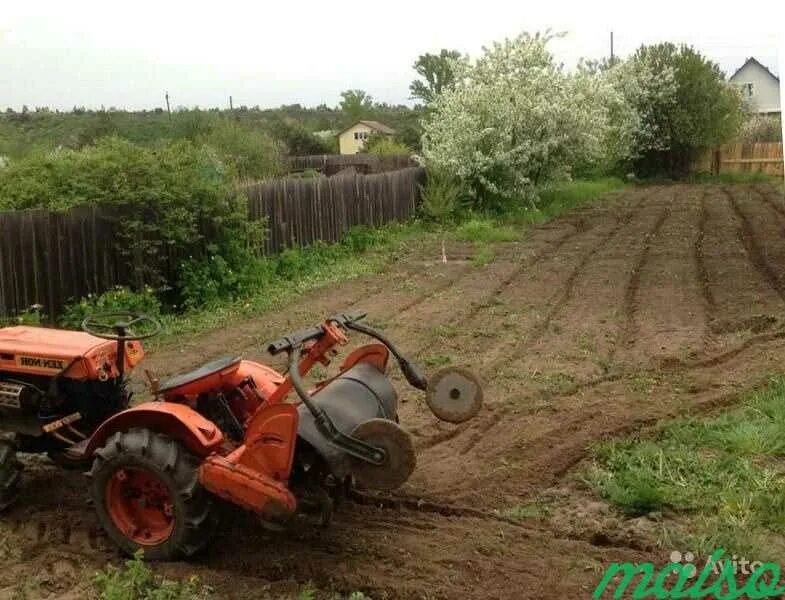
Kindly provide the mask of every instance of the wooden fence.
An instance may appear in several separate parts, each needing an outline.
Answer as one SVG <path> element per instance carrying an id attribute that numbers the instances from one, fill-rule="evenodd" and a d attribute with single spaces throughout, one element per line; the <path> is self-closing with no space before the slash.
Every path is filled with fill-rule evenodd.
<path id="1" fill-rule="evenodd" d="M 361 174 L 372 174 L 398 170 L 416 166 L 412 158 L 408 155 L 390 155 L 382 156 L 370 154 L 357 154 L 347 155 L 334 154 L 330 155 L 317 155 L 293 157 L 289 158 L 289 167 L 293 171 L 315 170 L 327 176 L 333 175 L 345 169 L 352 168 Z"/>
<path id="2" fill-rule="evenodd" d="M 0 317 L 12 316 L 40 303 L 48 315 L 59 314 L 67 302 L 91 294 L 101 293 L 117 285 L 133 285 L 131 259 L 123 245 L 121 235 L 123 220 L 116 207 L 100 206 L 82 206 L 63 212 L 36 210 L 0 212 Z M 376 175 L 342 175 L 331 178 L 283 179 L 249 185 L 245 189 L 249 198 L 249 215 L 252 220 L 267 218 L 269 232 L 264 247 L 264 253 L 273 254 L 292 245 L 307 245 L 318 240 L 337 242 L 349 227 L 362 224 L 376 226 L 413 217 L 419 197 L 418 183 L 424 179 L 424 170 L 417 168 L 408 169 Z M 166 277 L 172 277 L 182 253 L 170 250 L 159 257 L 158 271 Z"/>
<path id="3" fill-rule="evenodd" d="M 696 164 L 693 170 L 697 172 L 707 172 L 715 174 L 741 172 L 760 172 L 779 177 L 783 177 L 783 142 L 769 142 L 767 143 L 737 143 L 727 144 L 706 153 Z"/>
<path id="4" fill-rule="evenodd" d="M 350 227 L 357 225 L 379 226 L 394 221 L 406 220 L 414 215 L 419 197 L 418 184 L 424 180 L 424 170 L 420 168 L 408 168 L 375 175 L 348 174 L 325 178 L 295 179 L 290 178 L 258 183 L 245 187 L 249 200 L 249 213 L 252 220 L 266 218 L 268 222 L 268 233 L 265 243 L 265 253 L 274 254 L 286 247 L 308 245 L 318 240 L 336 243 Z"/>
<path id="5" fill-rule="evenodd" d="M 67 300 L 106 290 L 115 284 L 126 283 L 130 277 L 130 271 L 125 257 L 118 251 L 115 226 L 116 220 L 105 207 L 83 206 L 63 213 L 44 210 L 29 210 L 0 213 L 0 316 L 9 316 L 23 311 L 35 304 L 42 304 L 49 310 L 59 311 Z"/>

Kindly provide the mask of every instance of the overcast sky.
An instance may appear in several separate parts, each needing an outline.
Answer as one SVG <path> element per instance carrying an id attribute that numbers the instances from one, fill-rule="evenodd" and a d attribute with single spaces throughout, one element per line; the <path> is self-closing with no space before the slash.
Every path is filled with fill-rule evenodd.
<path id="1" fill-rule="evenodd" d="M 38 1 L 34 2 L 3 0 L 0 6 L 0 107 L 43 106 L 62 108 L 112 106 L 133 109 L 163 106 L 164 91 L 169 91 L 174 106 L 226 106 L 231 94 L 236 105 L 271 107 L 289 103 L 337 105 L 342 89 L 363 88 L 381 102 L 408 103 L 408 85 L 413 77 L 411 66 L 418 54 L 447 46 L 473 55 L 493 40 L 548 28 L 570 34 L 551 47 L 559 59 L 570 67 L 581 57 L 600 58 L 609 53 L 609 32 L 614 30 L 616 55 L 626 56 L 641 44 L 666 40 L 692 44 L 731 73 L 749 56 L 754 56 L 778 75 L 785 27 L 785 2 L 779 0 L 733 3 L 680 0 L 633 2 L 539 0 L 535 2 L 490 0 L 466 2 L 430 2 L 426 0 L 364 1 L 312 1 L 308 0 L 208 2 L 167 0 L 122 2 Z"/>

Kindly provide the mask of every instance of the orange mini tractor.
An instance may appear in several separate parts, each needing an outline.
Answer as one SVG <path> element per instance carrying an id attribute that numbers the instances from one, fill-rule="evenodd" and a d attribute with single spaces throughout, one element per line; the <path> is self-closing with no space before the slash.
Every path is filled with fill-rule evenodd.
<path id="1" fill-rule="evenodd" d="M 210 362 L 193 371 L 162 382 L 149 377 L 155 400 L 132 405 L 127 376 L 145 357 L 141 340 L 160 332 L 160 324 L 145 314 L 111 313 L 86 318 L 80 332 L 20 326 L 0 329 L 0 430 L 16 435 L 0 440 L 0 509 L 12 503 L 22 470 L 15 452 L 46 453 L 58 465 L 90 471 L 92 499 L 99 519 L 109 536 L 128 554 L 143 549 L 148 559 L 169 559 L 194 553 L 205 545 L 216 522 L 213 508 L 216 497 L 257 513 L 266 526 L 282 527 L 300 514 L 327 524 L 335 501 L 353 485 L 368 489 L 393 489 L 403 484 L 413 472 L 416 460 L 411 438 L 398 424 L 396 392 L 386 376 L 388 358 L 393 354 L 409 384 L 426 392 L 426 401 L 437 417 L 452 422 L 463 422 L 476 414 L 482 402 L 482 388 L 471 372 L 458 368 L 444 369 L 429 379 L 382 334 L 361 322 L 364 312 L 334 315 L 315 327 L 288 334 L 268 346 L 270 354 L 288 353 L 288 368 L 284 375 L 263 364 L 231 357 Z M 336 375 L 308 387 L 303 378 L 316 364 L 328 365 L 351 330 L 375 338 L 375 342 L 357 348 L 344 358 Z"/>

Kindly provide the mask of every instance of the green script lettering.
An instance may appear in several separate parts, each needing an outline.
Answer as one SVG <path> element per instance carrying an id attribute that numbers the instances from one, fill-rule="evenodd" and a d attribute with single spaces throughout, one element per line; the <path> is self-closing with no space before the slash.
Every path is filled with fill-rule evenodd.
<path id="1" fill-rule="evenodd" d="M 719 548 L 713 552 L 703 569 L 700 575 L 691 587 L 683 589 L 694 572 L 694 564 L 669 563 L 654 578 L 655 570 L 653 563 L 612 563 L 607 569 L 602 579 L 592 594 L 593 600 L 599 600 L 608 589 L 615 577 L 621 576 L 612 596 L 614 600 L 620 600 L 628 590 L 636 577 L 641 576 L 631 594 L 632 600 L 642 600 L 646 598 L 654 598 L 661 600 L 689 598 L 693 599 L 710 598 L 714 600 L 736 600 L 745 595 L 751 599 L 771 598 L 785 593 L 785 586 L 778 587 L 781 571 L 779 565 L 772 563 L 764 563 L 753 571 L 742 588 L 737 590 L 736 581 L 735 562 L 729 560 L 721 561 L 725 549 Z M 708 587 L 704 587 L 716 567 L 722 567 L 719 575 Z M 666 589 L 666 584 L 673 574 L 677 574 L 676 582 L 671 590 Z M 769 573 L 769 581 L 763 579 Z"/>
<path id="2" fill-rule="evenodd" d="M 635 565 L 632 563 L 612 563 L 608 568 L 603 578 L 594 591 L 592 596 L 595 600 L 600 599 L 613 578 L 619 573 L 623 573 L 622 579 L 616 588 L 613 597 L 616 600 L 620 600 L 627 588 L 635 577 L 639 574 L 643 576 L 633 592 L 633 598 L 642 598 L 646 587 L 653 577 L 654 567 L 651 563 L 643 563 L 639 565 Z"/>

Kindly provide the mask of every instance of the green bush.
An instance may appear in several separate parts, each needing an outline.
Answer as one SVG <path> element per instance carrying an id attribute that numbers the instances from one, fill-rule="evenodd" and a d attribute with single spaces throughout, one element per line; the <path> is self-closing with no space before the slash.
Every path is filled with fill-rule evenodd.
<path id="1" fill-rule="evenodd" d="M 247 254 L 243 262 L 229 260 L 218 253 L 203 259 L 187 261 L 182 265 L 178 284 L 182 308 L 191 309 L 214 305 L 223 300 L 246 296 L 262 286 L 270 279 L 270 262 Z"/>
<path id="2" fill-rule="evenodd" d="M 356 253 L 363 252 L 373 247 L 381 244 L 389 239 L 389 232 L 384 228 L 377 228 L 361 225 L 350 228 L 343 236 L 341 242 L 343 246 Z"/>
<path id="3" fill-rule="evenodd" d="M 327 244 L 323 242 L 317 242 L 306 248 L 289 248 L 280 253 L 275 260 L 275 273 L 278 277 L 288 280 L 293 280 L 304 275 L 318 270 L 321 266 L 334 262 L 346 254 L 340 246 Z"/>
<path id="4" fill-rule="evenodd" d="M 382 156 L 408 155 L 412 154 L 412 150 L 404 143 L 393 137 L 372 133 L 369 138 L 365 143 L 362 150 L 367 153 Z"/>
<path id="5" fill-rule="evenodd" d="M 230 164 L 236 176 L 242 179 L 258 180 L 278 175 L 284 172 L 283 154 L 285 149 L 259 126 L 240 122 L 228 116 L 224 116 L 216 111 L 192 110 L 175 114 L 171 126 L 171 138 L 188 140 L 198 146 L 206 145 L 214 149 L 225 163 Z"/>
<path id="6" fill-rule="evenodd" d="M 247 199 L 233 190 L 234 169 L 218 158 L 215 150 L 186 141 L 160 143 L 152 147 L 139 146 L 118 138 L 106 138 L 95 145 L 78 151 L 70 150 L 36 154 L 15 162 L 0 171 L 0 209 L 47 208 L 61 211 L 82 204 L 109 204 L 112 208 L 106 218 L 114 226 L 117 248 L 130 266 L 133 288 L 176 286 L 168 294 L 168 300 L 177 305 L 184 300 L 177 284 L 187 279 L 187 273 L 167 272 L 167 256 L 191 256 L 178 267 L 183 269 L 197 261 L 221 255 L 229 269 L 237 269 L 246 264 L 261 240 L 260 223 L 249 223 L 247 216 Z M 192 285 L 188 296 L 193 299 L 195 289 Z"/>
<path id="7" fill-rule="evenodd" d="M 238 177 L 242 179 L 248 179 L 259 180 L 283 173 L 284 169 L 281 146 L 262 131 L 244 127 L 234 121 L 226 119 L 220 119 L 213 126 L 210 132 L 199 140 L 217 150 L 224 159 L 232 165 Z"/>
<path id="8" fill-rule="evenodd" d="M 739 134 L 739 141 L 746 143 L 769 142 L 782 142 L 782 123 L 780 115 L 763 115 L 753 114 L 747 116 L 741 127 Z"/>
<path id="9" fill-rule="evenodd" d="M 147 287 L 139 292 L 134 292 L 123 286 L 118 286 L 99 295 L 90 295 L 66 306 L 60 320 L 62 326 L 71 329 L 79 329 L 83 320 L 87 317 L 95 313 L 123 311 L 141 313 L 154 317 L 161 316 L 161 304 L 151 287 Z"/>
<path id="10" fill-rule="evenodd" d="M 443 223 L 453 218 L 462 207 L 467 195 L 465 188 L 458 179 L 438 170 L 429 169 L 426 184 L 419 186 L 421 194 L 421 211 L 426 218 L 433 221 Z"/>
<path id="11" fill-rule="evenodd" d="M 196 600 L 209 597 L 209 589 L 200 584 L 198 577 L 194 576 L 183 582 L 170 580 L 156 576 L 148 566 L 142 561 L 142 551 L 140 550 L 120 568 L 108 565 L 105 570 L 97 572 L 93 580 L 93 585 L 101 600 Z"/>
<path id="12" fill-rule="evenodd" d="M 643 68 L 639 72 L 661 76 L 672 73 L 673 93 L 638 97 L 639 106 L 634 106 L 639 115 L 646 115 L 647 142 L 634 148 L 632 162 L 635 173 L 646 176 L 658 175 L 685 176 L 692 164 L 705 150 L 732 139 L 736 134 L 743 120 L 742 101 L 739 91 L 726 82 L 720 67 L 689 46 L 661 43 L 649 46 L 641 46 L 629 60 Z"/>
<path id="13" fill-rule="evenodd" d="M 318 241 L 305 248 L 294 247 L 285 249 L 276 256 L 259 258 L 241 250 L 234 253 L 210 256 L 204 259 L 187 261 L 181 268 L 181 278 L 178 284 L 183 309 L 196 309 L 206 306 L 216 305 L 225 300 L 248 298 L 273 288 L 282 281 L 296 281 L 309 276 L 351 255 L 363 253 L 388 241 L 392 235 L 389 228 L 376 228 L 365 226 L 356 226 L 347 231 L 338 245 Z"/>
<path id="14" fill-rule="evenodd" d="M 319 137 L 308 131 L 299 123 L 291 119 L 280 118 L 274 120 L 270 126 L 270 132 L 273 137 L 284 144 L 289 155 L 296 156 L 324 154 L 328 154 L 333 152 L 333 146 L 329 141 Z"/>

